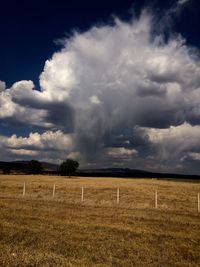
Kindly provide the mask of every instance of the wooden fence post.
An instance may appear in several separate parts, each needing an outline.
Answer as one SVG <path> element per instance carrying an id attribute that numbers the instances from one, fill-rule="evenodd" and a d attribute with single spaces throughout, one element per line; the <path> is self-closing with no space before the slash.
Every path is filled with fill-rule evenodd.
<path id="1" fill-rule="evenodd" d="M 158 198 L 157 189 L 155 192 L 155 207 L 157 210 L 158 206 Z"/>
<path id="2" fill-rule="evenodd" d="M 84 200 L 84 187 L 82 187 L 81 194 L 81 202 L 85 201 Z"/>
<path id="3" fill-rule="evenodd" d="M 24 181 L 23 188 L 23 198 L 25 196 L 26 192 L 26 183 Z"/>
<path id="4" fill-rule="evenodd" d="M 119 204 L 120 200 L 120 191 L 118 187 L 117 189 L 117 204 Z"/>
<path id="5" fill-rule="evenodd" d="M 53 192 L 52 197 L 54 198 L 55 197 L 55 193 L 56 185 L 54 183 L 53 188 Z"/>

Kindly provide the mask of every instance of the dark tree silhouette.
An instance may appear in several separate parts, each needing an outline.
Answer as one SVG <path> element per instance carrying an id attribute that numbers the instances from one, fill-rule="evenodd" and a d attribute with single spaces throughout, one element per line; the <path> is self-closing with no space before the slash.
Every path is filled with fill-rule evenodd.
<path id="1" fill-rule="evenodd" d="M 59 171 L 60 175 L 65 176 L 69 176 L 69 177 L 75 173 L 79 166 L 79 165 L 78 161 L 76 161 L 72 159 L 67 159 L 67 160 L 62 162 L 59 168 Z"/>
<path id="2" fill-rule="evenodd" d="M 38 174 L 42 173 L 43 170 L 42 165 L 39 161 L 35 160 L 31 160 L 28 164 L 28 172 L 31 174 Z"/>
<path id="3" fill-rule="evenodd" d="M 5 165 L 2 170 L 3 170 L 3 174 L 10 174 L 11 172 L 11 167 L 9 165 L 5 164 Z"/>

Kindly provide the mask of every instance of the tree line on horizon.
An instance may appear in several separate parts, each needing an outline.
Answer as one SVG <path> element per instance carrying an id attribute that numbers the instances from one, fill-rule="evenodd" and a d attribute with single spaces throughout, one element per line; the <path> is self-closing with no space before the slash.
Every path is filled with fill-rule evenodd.
<path id="1" fill-rule="evenodd" d="M 57 171 L 55 171 L 58 175 L 71 177 L 70 176 L 74 175 L 79 166 L 79 162 L 75 160 L 71 159 L 67 159 L 61 163 Z M 29 174 L 42 174 L 45 172 L 41 162 L 40 162 L 37 160 L 33 160 L 29 161 L 26 167 L 26 172 Z M 12 170 L 12 169 L 10 165 L 5 163 L 5 164 L 2 169 L 4 175 L 5 174 L 10 174 Z"/>

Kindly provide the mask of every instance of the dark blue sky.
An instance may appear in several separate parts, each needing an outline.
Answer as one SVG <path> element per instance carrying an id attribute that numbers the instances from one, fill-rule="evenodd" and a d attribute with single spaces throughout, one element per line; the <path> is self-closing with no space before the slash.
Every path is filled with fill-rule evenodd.
<path id="1" fill-rule="evenodd" d="M 15 81 L 24 80 L 33 80 L 38 87 L 38 77 L 42 70 L 46 59 L 50 58 L 53 53 L 59 49 L 54 41 L 57 39 L 69 34 L 74 30 L 83 31 L 89 28 L 96 23 L 106 23 L 110 20 L 112 15 L 116 15 L 125 20 L 129 19 L 133 12 L 137 15 L 144 6 L 150 7 L 158 14 L 162 17 L 165 12 L 178 1 L 170 0 L 155 1 L 135 0 L 89 0 L 81 1 L 83 0 L 63 1 L 59 0 L 55 1 L 39 1 L 35 0 L 25 1 L 2 1 L 0 5 L 1 14 L 0 19 L 0 34 L 1 38 L 0 47 L 0 80 L 4 80 L 9 88 Z M 189 5 L 181 12 L 181 16 L 174 19 L 173 24 L 173 31 L 181 33 L 186 39 L 189 44 L 200 47 L 200 4 L 199 0 L 191 0 Z"/>

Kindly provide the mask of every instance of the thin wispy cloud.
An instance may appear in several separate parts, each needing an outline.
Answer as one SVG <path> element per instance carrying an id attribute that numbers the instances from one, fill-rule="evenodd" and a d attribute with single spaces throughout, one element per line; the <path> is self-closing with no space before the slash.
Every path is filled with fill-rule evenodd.
<path id="1" fill-rule="evenodd" d="M 185 4 L 190 2 L 192 0 L 179 0 L 177 3 L 177 5 L 181 6 Z"/>

